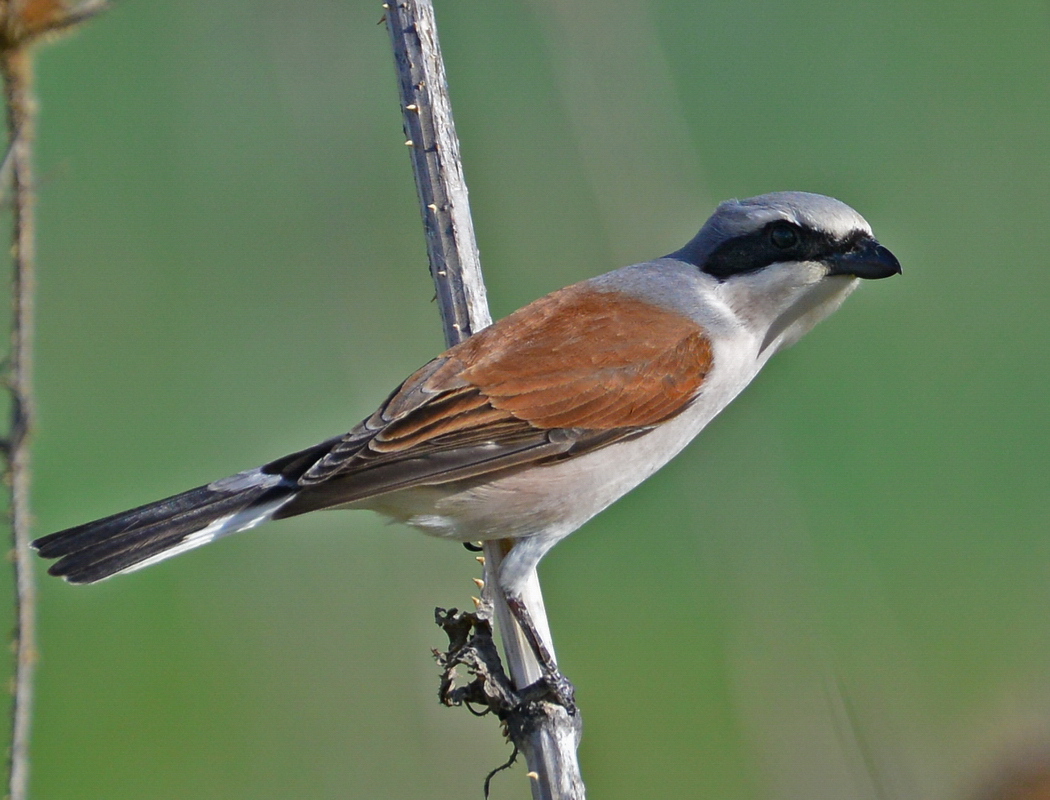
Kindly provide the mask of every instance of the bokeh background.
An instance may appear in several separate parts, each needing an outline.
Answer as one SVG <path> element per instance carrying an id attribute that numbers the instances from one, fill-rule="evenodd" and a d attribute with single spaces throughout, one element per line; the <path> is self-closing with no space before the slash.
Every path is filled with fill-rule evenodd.
<path id="1" fill-rule="evenodd" d="M 791 188 L 834 194 L 858 208 L 904 264 L 904 277 L 863 287 L 838 314 L 769 366 L 750 389 L 666 470 L 558 547 L 541 569 L 559 655 L 586 713 L 581 761 L 592 796 L 810 800 L 968 798 L 1007 765 L 1039 762 L 1050 741 L 1050 557 L 1047 405 L 1050 9 L 1045 2 L 663 0 L 444 2 L 437 12 L 492 307 L 498 317 L 559 286 L 680 247 L 721 199 Z M 348 429 L 441 344 L 380 4 L 341 0 L 186 0 L 127 4 L 40 54 L 40 255 L 34 505 L 39 535 L 210 481 Z M 481 777 L 509 754 L 492 722 L 437 706 L 432 606 L 468 605 L 477 564 L 466 551 L 357 513 L 287 520 L 95 588 L 42 580 L 33 787 L 36 798 L 479 798 Z M 495 780 L 495 799 L 528 797 L 523 766 Z"/>

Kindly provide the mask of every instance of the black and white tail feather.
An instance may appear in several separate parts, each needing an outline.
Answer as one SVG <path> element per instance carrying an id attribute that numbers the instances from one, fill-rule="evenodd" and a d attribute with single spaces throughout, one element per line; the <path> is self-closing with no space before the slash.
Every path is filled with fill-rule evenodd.
<path id="1" fill-rule="evenodd" d="M 292 496 L 292 492 L 278 485 L 267 488 L 266 476 L 260 476 L 260 485 L 240 490 L 222 490 L 211 484 L 129 511 L 42 537 L 34 545 L 42 557 L 60 559 L 48 569 L 49 574 L 62 577 L 72 584 L 93 583 L 117 574 L 135 571 L 212 541 L 222 536 L 251 528 L 270 519 Z"/>
<path id="2" fill-rule="evenodd" d="M 146 505 L 48 535 L 32 543 L 42 557 L 58 560 L 49 568 L 49 574 L 61 577 L 73 584 L 90 584 L 118 574 L 135 571 L 208 543 L 226 535 L 250 529 L 269 520 L 301 491 L 295 472 L 302 472 L 330 447 L 331 441 L 259 468 L 243 472 Z"/>
<path id="3" fill-rule="evenodd" d="M 90 584 L 120 574 L 136 571 L 216 540 L 224 536 L 253 528 L 274 518 L 278 512 L 309 489 L 310 482 L 303 477 L 326 458 L 338 444 L 361 439 L 359 426 L 355 431 L 266 464 L 142 506 L 41 537 L 31 544 L 43 558 L 58 559 L 47 571 L 73 584 Z M 310 510 L 317 506 L 284 514 L 290 516 Z"/>

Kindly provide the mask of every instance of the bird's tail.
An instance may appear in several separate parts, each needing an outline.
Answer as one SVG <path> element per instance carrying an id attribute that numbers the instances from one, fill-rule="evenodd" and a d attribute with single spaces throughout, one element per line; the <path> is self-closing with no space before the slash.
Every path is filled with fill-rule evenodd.
<path id="1" fill-rule="evenodd" d="M 45 558 L 58 559 L 48 570 L 51 575 L 60 576 L 75 584 L 93 583 L 117 574 L 136 570 L 207 543 L 225 535 L 248 529 L 268 520 L 296 494 L 297 486 L 281 476 L 256 469 L 199 487 L 163 500 L 45 536 L 33 542 L 33 547 Z"/>

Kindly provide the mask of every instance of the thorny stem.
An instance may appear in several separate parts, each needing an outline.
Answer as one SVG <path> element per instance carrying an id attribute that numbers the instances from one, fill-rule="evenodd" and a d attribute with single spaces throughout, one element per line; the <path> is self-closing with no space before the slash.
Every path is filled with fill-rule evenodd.
<path id="1" fill-rule="evenodd" d="M 28 753 L 32 710 L 33 674 L 36 657 L 35 626 L 35 589 L 30 548 L 30 456 L 28 440 L 33 418 L 32 379 L 33 308 L 35 248 L 34 190 L 32 168 L 32 148 L 35 106 L 31 93 L 32 67 L 31 55 L 26 47 L 15 47 L 0 52 L 0 67 L 4 83 L 11 164 L 13 229 L 11 250 L 13 266 L 12 290 L 13 310 L 7 384 L 11 399 L 10 427 L 4 450 L 6 457 L 5 481 L 9 485 L 16 609 L 14 635 L 15 662 L 8 795 L 11 800 L 23 800 L 27 797 L 29 772 Z"/>
<path id="2" fill-rule="evenodd" d="M 15 654 L 8 789 L 8 800 L 27 800 L 29 773 L 29 741 L 32 715 L 33 675 L 37 655 L 35 629 L 36 596 L 30 542 L 30 462 L 29 441 L 34 415 L 32 388 L 32 350 L 34 329 L 35 249 L 35 188 L 32 164 L 36 106 L 32 93 L 32 68 L 33 44 L 42 38 L 68 31 L 106 9 L 108 0 L 82 0 L 78 4 L 61 0 L 0 0 L 0 66 L 7 112 L 8 152 L 0 169 L 0 178 L 10 177 L 13 226 L 11 244 L 12 270 L 12 313 L 10 351 L 6 364 L 6 383 L 11 399 L 10 426 L 7 438 L 0 443 L 0 453 L 5 459 L 4 480 L 10 488 L 10 511 L 15 592 L 15 622 L 12 645 Z"/>
<path id="3" fill-rule="evenodd" d="M 405 144 L 411 151 L 431 266 L 448 343 L 453 344 L 488 324 L 489 317 L 459 152 L 431 0 L 389 0 L 383 4 L 395 56 L 406 137 Z M 534 800 L 582 800 L 585 794 L 576 754 L 582 724 L 578 713 L 571 715 L 563 708 L 546 703 L 544 720 L 518 742 L 529 764 Z M 485 596 L 490 601 L 503 634 L 508 666 L 516 686 L 525 687 L 541 677 L 542 671 L 498 588 L 498 569 L 512 541 L 485 541 Z M 522 598 L 534 619 L 548 629 L 538 578 L 533 571 Z"/>

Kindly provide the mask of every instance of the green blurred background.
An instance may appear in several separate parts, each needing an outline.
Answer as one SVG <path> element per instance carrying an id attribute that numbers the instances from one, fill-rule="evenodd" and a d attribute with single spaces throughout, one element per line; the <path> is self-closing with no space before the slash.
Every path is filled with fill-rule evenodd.
<path id="1" fill-rule="evenodd" d="M 594 798 L 849 799 L 961 798 L 999 765 L 1050 743 L 1050 563 L 1047 396 L 1050 10 L 1045 2 L 654 0 L 490 3 L 438 0 L 438 17 L 493 312 L 499 317 L 558 286 L 680 247 L 721 199 L 792 188 L 832 194 L 856 206 L 904 264 L 904 277 L 863 287 L 837 315 L 782 357 L 671 466 L 557 548 L 541 569 L 559 655 L 586 713 L 581 765 Z M 350 428 L 406 374 L 442 348 L 380 4 L 336 0 L 184 0 L 172 3 L 121 3 L 92 26 L 40 53 L 40 255 L 34 505 L 40 535 L 238 471 Z M 493 722 L 437 706 L 432 606 L 468 605 L 477 569 L 470 553 L 359 513 L 293 519 L 92 588 L 42 579 L 33 785 L 36 798 L 480 798 L 480 778 L 509 754 Z M 496 799 L 528 797 L 523 766 L 495 780 Z"/>

